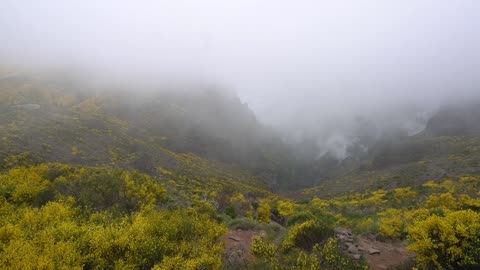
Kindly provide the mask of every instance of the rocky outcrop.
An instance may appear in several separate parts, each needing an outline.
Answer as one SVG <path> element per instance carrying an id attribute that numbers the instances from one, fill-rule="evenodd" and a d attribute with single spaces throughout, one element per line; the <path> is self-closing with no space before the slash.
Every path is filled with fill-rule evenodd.
<path id="1" fill-rule="evenodd" d="M 423 135 L 432 137 L 441 136 L 463 136 L 479 134 L 480 132 L 480 101 L 472 102 L 441 107 L 437 113 L 429 120 L 423 133 Z"/>
<path id="2" fill-rule="evenodd" d="M 359 249 L 357 244 L 354 243 L 354 237 L 352 231 L 349 229 L 344 228 L 340 227 L 335 227 L 337 228 L 334 228 L 335 237 L 340 244 L 346 254 L 347 254 L 351 257 L 356 260 L 359 260 L 361 257 L 361 253 Z"/>
<path id="3" fill-rule="evenodd" d="M 356 260 L 360 259 L 362 255 L 377 255 L 381 253 L 381 251 L 373 246 L 364 247 L 366 246 L 360 246 L 355 242 L 355 238 L 351 230 L 346 228 L 338 227 L 334 229 L 335 237 L 340 244 L 346 254 Z"/>

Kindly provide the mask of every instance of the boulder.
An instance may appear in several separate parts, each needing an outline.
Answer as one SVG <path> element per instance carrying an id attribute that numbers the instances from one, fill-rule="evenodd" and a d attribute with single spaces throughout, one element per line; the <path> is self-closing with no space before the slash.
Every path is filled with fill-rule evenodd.
<path id="1" fill-rule="evenodd" d="M 336 238 L 341 241 L 344 242 L 353 242 L 353 238 L 349 236 L 341 234 L 338 234 Z"/>
<path id="2" fill-rule="evenodd" d="M 334 232 L 337 234 L 350 236 L 352 235 L 352 231 L 348 229 L 340 227 L 336 227 L 335 229 L 334 227 Z"/>
<path id="3" fill-rule="evenodd" d="M 351 257 L 356 260 L 360 260 L 361 256 L 360 254 L 352 254 Z"/>
<path id="4" fill-rule="evenodd" d="M 347 251 L 348 253 L 352 254 L 356 254 L 358 253 L 358 249 L 357 248 L 354 244 L 348 243 L 346 243 Z"/>

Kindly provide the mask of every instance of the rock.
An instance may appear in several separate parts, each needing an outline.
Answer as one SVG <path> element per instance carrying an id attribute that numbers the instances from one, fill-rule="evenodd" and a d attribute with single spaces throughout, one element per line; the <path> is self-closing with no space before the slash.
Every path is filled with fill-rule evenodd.
<path id="1" fill-rule="evenodd" d="M 352 247 L 352 246 L 348 248 L 347 251 L 351 254 L 357 254 L 358 253 L 358 249 L 356 247 Z"/>
<path id="2" fill-rule="evenodd" d="M 375 254 L 380 254 L 380 250 L 373 248 L 369 248 L 368 252 L 370 252 L 368 253 L 372 255 Z"/>
<path id="3" fill-rule="evenodd" d="M 351 236 L 352 234 L 351 230 L 344 228 L 340 227 L 336 227 L 335 229 L 334 227 L 334 232 L 337 234 Z"/>
<path id="4" fill-rule="evenodd" d="M 361 256 L 360 254 L 353 254 L 351 255 L 353 259 L 358 260 L 360 260 Z"/>
<path id="5" fill-rule="evenodd" d="M 23 104 L 19 105 L 15 105 L 11 106 L 11 108 L 15 108 L 29 110 L 36 110 L 40 109 L 41 106 L 38 104 Z"/>
<path id="6" fill-rule="evenodd" d="M 346 235 L 340 234 L 338 234 L 337 237 L 338 240 L 345 242 L 353 242 L 353 238 L 350 237 Z"/>
<path id="7" fill-rule="evenodd" d="M 244 251 L 241 247 L 237 249 L 232 249 L 225 252 L 225 256 L 229 264 L 234 265 L 240 265 L 244 263 L 245 261 L 245 249 Z"/>
<path id="8" fill-rule="evenodd" d="M 358 249 L 357 248 L 354 244 L 348 243 L 346 243 L 347 251 L 347 252 L 352 254 L 356 254 L 358 253 Z"/>
<path id="9" fill-rule="evenodd" d="M 230 239 L 236 242 L 240 242 L 240 240 L 233 237 L 227 237 Z"/>
<path id="10" fill-rule="evenodd" d="M 351 230 L 344 228 L 338 227 L 334 229 L 335 233 L 335 236 L 339 241 L 344 242 L 348 242 L 353 243 L 354 239 L 353 239 Z"/>
<path id="11" fill-rule="evenodd" d="M 380 264 L 376 266 L 378 267 L 376 268 L 381 269 L 387 269 L 388 267 L 384 265 Z"/>
<path id="12" fill-rule="evenodd" d="M 358 247 L 359 252 L 360 251 L 364 251 L 364 248 L 360 247 Z"/>

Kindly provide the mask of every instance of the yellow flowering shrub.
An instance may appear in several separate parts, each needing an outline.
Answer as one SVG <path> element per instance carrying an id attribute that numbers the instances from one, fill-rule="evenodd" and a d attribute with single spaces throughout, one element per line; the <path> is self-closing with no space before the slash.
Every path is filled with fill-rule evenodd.
<path id="1" fill-rule="evenodd" d="M 278 212 L 281 216 L 286 217 L 293 215 L 295 211 L 296 206 L 293 202 L 285 200 L 279 200 L 277 204 L 277 208 Z"/>
<path id="2" fill-rule="evenodd" d="M 321 225 L 313 220 L 309 220 L 302 223 L 296 224 L 290 228 L 287 234 L 285 239 L 282 244 L 282 250 L 288 250 L 296 247 L 308 250 L 312 249 L 314 245 L 321 242 L 327 238 L 331 233 L 331 229 Z"/>
<path id="3" fill-rule="evenodd" d="M 150 269 L 154 267 L 158 269 L 221 269 L 223 246 L 219 239 L 227 229 L 215 219 L 213 206 L 206 200 L 196 201 L 189 206 L 170 208 L 159 207 L 159 203 L 164 202 L 167 194 L 165 188 L 148 176 L 139 173 L 97 168 L 82 168 L 56 164 L 17 168 L 0 175 L 0 269 Z M 46 197 L 47 201 L 40 205 L 42 196 L 47 191 L 55 196 Z"/>
<path id="4" fill-rule="evenodd" d="M 450 193 L 437 194 L 430 195 L 425 203 L 425 207 L 430 208 L 437 208 L 452 209 L 456 209 L 458 206 L 455 197 Z"/>
<path id="5" fill-rule="evenodd" d="M 318 255 L 320 248 L 318 244 L 313 247 L 313 251 L 309 254 L 303 251 L 302 251 L 298 254 L 294 269 L 303 270 L 320 270 L 320 264 L 319 260 Z"/>
<path id="6" fill-rule="evenodd" d="M 429 217 L 424 220 L 419 220 L 408 227 L 409 238 L 413 243 L 407 247 L 416 253 L 417 257 L 417 262 L 422 269 L 432 268 L 441 269 L 447 268 L 452 269 L 462 269 L 474 266 L 480 264 L 480 214 L 471 210 L 461 210 L 447 213 L 444 217 L 435 215 Z"/>
<path id="7" fill-rule="evenodd" d="M 277 256 L 279 255 L 277 247 L 274 244 L 266 242 L 265 239 L 260 236 L 254 236 L 252 239 L 251 252 L 256 258 L 268 264 L 273 268 L 271 269 L 276 269 L 280 268 Z"/>
<path id="8" fill-rule="evenodd" d="M 405 188 L 398 188 L 393 190 L 394 192 L 394 199 L 397 204 L 400 204 L 411 203 L 412 200 L 417 196 L 417 192 L 414 191 L 409 187 Z"/>
<path id="9" fill-rule="evenodd" d="M 49 182 L 42 177 L 48 168 L 45 166 L 38 166 L 30 169 L 22 167 L 13 169 L 6 174 L 0 176 L 0 194 L 4 196 L 8 200 L 18 203 L 32 203 L 37 200 L 40 194 L 47 189 Z"/>
<path id="10" fill-rule="evenodd" d="M 402 233 L 404 229 L 404 225 L 403 214 L 402 210 L 390 208 L 385 211 L 378 214 L 380 218 L 379 219 L 379 233 L 384 236 L 388 238 L 395 239 L 400 238 Z"/>
<path id="11" fill-rule="evenodd" d="M 315 197 L 310 201 L 310 205 L 313 207 L 321 209 L 328 207 L 330 203 L 326 200 L 323 200 L 317 197 Z"/>
<path id="12" fill-rule="evenodd" d="M 258 221 L 265 223 L 269 223 L 270 221 L 270 216 L 271 210 L 270 206 L 266 203 L 261 203 L 257 209 L 257 217 Z"/>
<path id="13" fill-rule="evenodd" d="M 338 241 L 334 238 L 329 238 L 324 245 L 320 252 L 321 258 L 324 259 L 320 269 L 327 269 L 331 270 L 342 269 L 349 269 L 353 270 L 358 269 L 368 269 L 368 267 L 358 263 L 353 262 L 352 260 L 346 257 L 338 247 Z"/>

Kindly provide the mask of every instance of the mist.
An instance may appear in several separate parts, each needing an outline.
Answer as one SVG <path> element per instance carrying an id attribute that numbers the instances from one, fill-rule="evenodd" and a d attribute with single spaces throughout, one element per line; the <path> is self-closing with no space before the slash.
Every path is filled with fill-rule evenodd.
<path id="1" fill-rule="evenodd" d="M 94 74 L 95 80 L 116 80 L 135 85 L 160 83 L 164 81 L 207 82 L 236 92 L 243 102 L 247 103 L 263 123 L 272 126 L 294 142 L 310 136 L 317 140 L 321 155 L 328 152 L 339 158 L 345 158 L 347 149 L 359 140 L 359 130 L 370 127 L 370 135 L 375 137 L 391 129 L 405 129 L 410 136 L 421 131 L 430 115 L 442 104 L 478 98 L 480 93 L 480 22 L 478 1 L 321 1 L 140 1 L 8 1 L 2 1 L 0 12 L 0 57 L 2 66 L 40 71 L 51 70 L 80 70 Z"/>

